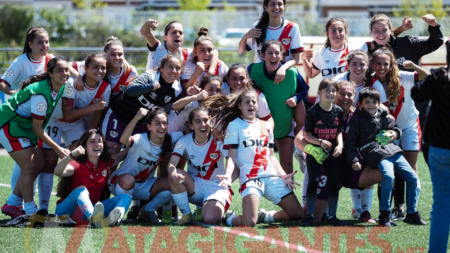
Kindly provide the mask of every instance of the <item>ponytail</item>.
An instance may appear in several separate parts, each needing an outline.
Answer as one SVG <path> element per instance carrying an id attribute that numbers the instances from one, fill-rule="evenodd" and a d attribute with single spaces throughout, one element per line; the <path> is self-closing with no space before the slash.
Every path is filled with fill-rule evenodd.
<path id="1" fill-rule="evenodd" d="M 213 43 L 213 42 L 212 38 L 208 36 L 208 31 L 210 30 L 206 27 L 202 26 L 199 31 L 198 34 L 199 38 L 198 36 L 194 41 L 193 48 L 196 49 L 196 48 L 200 42 L 207 41 L 211 41 L 212 45 Z M 197 63 L 198 60 L 197 56 L 194 56 L 194 58 L 192 60 L 194 64 Z"/>
<path id="2" fill-rule="evenodd" d="M 261 30 L 261 35 L 259 38 L 255 38 L 257 45 L 260 46 L 264 43 L 266 36 L 268 26 L 269 22 L 269 15 L 266 11 L 264 7 L 268 7 L 270 0 L 264 0 L 263 5 L 263 11 L 258 21 L 258 23 L 255 27 Z M 286 5 L 286 0 L 283 0 L 283 4 Z"/>
<path id="3" fill-rule="evenodd" d="M 123 44 L 117 37 L 113 36 L 110 36 L 107 40 L 104 47 L 104 53 L 108 53 L 107 52 L 112 45 L 118 45 L 122 47 L 123 50 L 124 48 Z M 124 71 L 123 72 L 123 73 L 127 73 L 130 71 L 131 67 L 131 65 L 126 61 L 125 57 L 124 57 L 122 65 Z"/>
<path id="4" fill-rule="evenodd" d="M 27 32 L 23 50 L 23 53 L 31 53 L 32 51 L 28 43 L 33 42 L 34 38 L 35 40 L 36 34 L 48 33 L 44 28 L 40 27 L 30 27 Z"/>

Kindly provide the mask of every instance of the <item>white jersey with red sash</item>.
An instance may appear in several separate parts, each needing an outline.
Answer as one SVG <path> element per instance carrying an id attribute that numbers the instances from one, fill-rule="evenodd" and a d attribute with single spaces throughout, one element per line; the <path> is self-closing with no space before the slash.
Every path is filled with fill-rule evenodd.
<path id="1" fill-rule="evenodd" d="M 102 98 L 106 103 L 106 107 L 108 107 L 111 94 L 111 85 L 107 82 L 102 80 L 95 88 L 89 88 L 84 82 L 84 90 L 80 91 L 76 90 L 74 106 L 75 109 L 79 109 L 95 103 Z M 93 112 L 83 117 L 85 123 L 89 125 L 93 118 L 94 112 Z"/>
<path id="2" fill-rule="evenodd" d="M 216 175 L 225 175 L 225 170 L 223 158 L 228 155 L 228 151 L 223 149 L 223 143 L 214 139 L 211 132 L 206 142 L 199 144 L 194 138 L 194 132 L 191 132 L 179 140 L 175 145 L 172 155 L 181 157 L 184 156 L 188 161 L 188 172 L 192 177 L 196 177 L 215 182 L 220 183 L 220 179 Z"/>
<path id="3" fill-rule="evenodd" d="M 194 61 L 188 60 L 190 61 L 187 61 L 183 68 L 180 78 L 181 78 L 181 84 L 187 83 L 191 77 L 195 70 L 196 64 L 192 62 Z M 226 65 L 223 61 L 219 60 L 216 67 L 214 74 L 222 78 L 226 75 L 228 71 L 228 67 Z M 205 69 L 203 73 L 198 77 L 196 84 L 198 86 L 200 82 L 201 79 L 208 73 L 208 69 Z"/>
<path id="4" fill-rule="evenodd" d="M 292 54 L 304 52 L 303 44 L 301 38 L 300 30 L 297 24 L 293 22 L 287 20 L 283 18 L 282 24 L 278 27 L 268 27 L 266 33 L 265 41 L 272 40 L 277 40 L 281 42 L 285 49 L 285 54 L 283 58 L 286 62 L 292 59 Z M 247 39 L 247 51 L 254 50 L 258 52 L 258 62 L 262 62 L 261 50 L 263 42 L 260 46 L 257 44 L 256 40 L 252 38 L 253 39 Z M 255 28 L 259 21 L 257 21 L 252 28 Z"/>
<path id="5" fill-rule="evenodd" d="M 165 44 L 160 42 L 159 40 L 156 40 L 156 44 L 152 47 L 150 47 L 147 43 L 147 48 L 149 49 L 149 53 L 147 61 L 146 70 L 153 69 L 157 68 L 159 65 L 163 57 L 168 54 L 171 54 L 169 50 L 167 50 Z M 179 48 L 178 51 L 178 55 L 181 55 L 183 58 L 183 65 L 187 62 L 190 51 L 189 49 L 183 48 Z"/>
<path id="6" fill-rule="evenodd" d="M 235 161 L 240 170 L 240 174 L 239 177 L 241 186 L 250 179 L 255 178 L 278 176 L 273 164 L 268 157 L 269 153 L 269 148 L 273 148 L 274 142 L 273 132 L 272 128 L 266 126 L 266 122 L 257 119 L 253 122 L 238 118 L 228 124 L 228 126 L 225 134 L 224 149 L 237 149 L 236 161 Z"/>

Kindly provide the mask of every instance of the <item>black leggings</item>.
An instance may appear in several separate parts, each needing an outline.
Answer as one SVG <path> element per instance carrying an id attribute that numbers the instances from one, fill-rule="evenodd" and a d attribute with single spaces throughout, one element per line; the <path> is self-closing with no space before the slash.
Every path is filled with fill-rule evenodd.
<path id="1" fill-rule="evenodd" d="M 329 198 L 328 198 L 329 216 L 331 217 L 336 215 L 338 198 L 339 196 L 339 171 L 338 158 L 330 156 L 323 162 L 323 166 L 326 172 L 327 177 L 326 182 L 329 188 Z M 320 175 L 320 169 L 322 165 L 318 164 L 314 157 L 309 154 L 306 158 L 308 174 L 309 174 L 309 178 L 307 190 L 307 214 L 313 214 L 315 206 L 318 185 L 321 180 L 319 177 Z"/>

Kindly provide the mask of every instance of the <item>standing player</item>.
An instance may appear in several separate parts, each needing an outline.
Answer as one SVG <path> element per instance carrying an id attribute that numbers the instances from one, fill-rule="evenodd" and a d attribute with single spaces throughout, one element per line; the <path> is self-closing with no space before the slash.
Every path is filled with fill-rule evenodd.
<path id="1" fill-rule="evenodd" d="M 214 97 L 207 101 L 206 107 L 210 110 L 213 120 L 220 121 L 218 127 L 225 136 L 224 148 L 229 150 L 227 158 L 225 175 L 218 177 L 222 180 L 219 185 L 227 188 L 231 186 L 233 172 L 236 164 L 239 169 L 240 189 L 243 210 L 242 215 L 232 215 L 226 218 L 226 224 L 232 226 L 245 225 L 254 226 L 258 222 L 264 221 L 268 223 L 286 220 L 298 220 L 303 218 L 303 210 L 292 190 L 295 186 L 294 177 L 295 172 L 287 175 L 275 157 L 273 148 L 274 142 L 272 126 L 268 123 L 257 119 L 256 114 L 258 107 L 258 94 L 253 90 L 246 90 L 239 93 L 234 93 L 225 98 Z M 258 213 L 262 195 L 284 210 L 279 211 L 263 212 Z"/>
<path id="2" fill-rule="evenodd" d="M 9 197 L 6 204 L 2 208 L 2 212 L 14 218 L 22 215 L 21 209 L 23 200 L 25 204 L 25 212 L 29 214 L 35 213 L 37 209 L 36 205 L 33 199 L 33 182 L 43 169 L 45 163 L 42 151 L 36 146 L 38 138 L 51 147 L 61 159 L 65 157 L 67 152 L 50 139 L 44 129 L 64 89 L 64 85 L 69 81 L 69 69 L 68 64 L 61 56 L 50 60 L 47 65 L 47 71 L 39 75 L 34 76 L 22 84 L 21 89 L 14 94 L 10 99 L 0 106 L 0 142 L 6 149 L 10 155 L 20 167 L 22 172 L 12 194 Z"/>
<path id="3" fill-rule="evenodd" d="M 258 21 L 254 25 L 254 27 L 245 34 L 239 43 L 239 53 L 242 54 L 248 51 L 253 50 L 257 51 L 258 57 L 258 62 L 263 62 L 263 57 L 261 52 L 264 42 L 271 40 L 277 40 L 283 44 L 284 49 L 283 62 L 285 62 L 283 66 L 277 70 L 277 71 L 274 81 L 277 84 L 283 81 L 288 69 L 299 63 L 300 59 L 300 55 L 304 50 L 299 27 L 296 23 L 287 20 L 283 17 L 285 10 L 286 0 L 264 0 L 263 5 L 263 11 Z"/>
<path id="4" fill-rule="evenodd" d="M 189 115 L 189 123 L 190 127 L 193 131 L 179 140 L 176 144 L 169 163 L 169 179 L 172 197 L 184 216 L 176 222 L 179 226 L 192 222 L 194 218 L 191 213 L 189 202 L 202 207 L 197 209 L 196 220 L 201 220 L 207 224 L 217 225 L 221 222 L 223 215 L 228 209 L 231 204 L 231 192 L 230 188 L 224 189 L 219 186 L 220 181 L 219 177 L 225 174 L 225 170 L 223 160 L 228 154 L 227 150 L 223 150 L 223 143 L 213 138 L 208 113 L 204 108 L 199 107 L 191 111 Z M 176 167 L 181 157 L 185 157 L 188 161 L 188 170 L 186 173 L 182 168 L 178 169 Z"/>

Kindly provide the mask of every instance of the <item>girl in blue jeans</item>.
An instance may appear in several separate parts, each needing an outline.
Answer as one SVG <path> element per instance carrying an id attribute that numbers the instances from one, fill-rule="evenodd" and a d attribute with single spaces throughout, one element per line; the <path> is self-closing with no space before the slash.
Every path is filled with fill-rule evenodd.
<path id="1" fill-rule="evenodd" d="M 126 211 L 127 211 L 132 199 L 131 195 L 127 193 L 122 194 L 99 203 L 103 189 L 107 183 L 111 167 L 115 165 L 115 160 L 104 147 L 105 139 L 103 134 L 94 129 L 89 129 L 81 137 L 76 148 L 65 158 L 59 162 L 55 170 L 54 174 L 61 177 L 57 187 L 57 196 L 62 198 L 57 203 L 55 212 L 58 216 L 67 214 L 73 219 L 78 221 L 90 219 L 91 223 L 94 223 L 97 228 L 104 221 L 103 217 L 106 216 L 106 222 L 110 226 L 119 224 Z M 116 157 L 117 158 L 124 153 L 119 153 Z M 118 163 L 121 159 L 117 159 Z M 96 203 L 94 208 L 93 203 Z"/>

